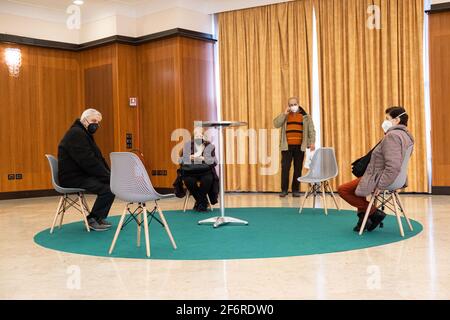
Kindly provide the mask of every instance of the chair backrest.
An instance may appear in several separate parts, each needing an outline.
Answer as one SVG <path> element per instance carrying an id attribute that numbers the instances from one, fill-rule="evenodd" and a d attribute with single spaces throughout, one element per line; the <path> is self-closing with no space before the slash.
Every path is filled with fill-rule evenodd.
<path id="1" fill-rule="evenodd" d="M 129 152 L 110 152 L 111 166 L 111 174 L 110 187 L 112 192 L 119 198 L 124 201 L 131 202 L 143 202 L 160 199 L 161 195 L 155 191 L 147 172 L 142 162 L 136 154 Z"/>
<path id="2" fill-rule="evenodd" d="M 54 189 L 58 191 L 59 187 L 58 173 L 58 160 L 52 155 L 46 154 L 45 156 L 47 157 L 49 164 L 51 172 L 52 182 Z"/>
<path id="3" fill-rule="evenodd" d="M 332 179 L 338 175 L 338 168 L 334 150 L 334 148 L 330 147 L 323 147 L 325 148 L 320 148 L 316 150 L 311 161 L 310 165 L 310 169 L 307 175 L 309 178 L 320 179 Z"/>
<path id="4" fill-rule="evenodd" d="M 402 162 L 401 169 L 399 174 L 392 184 L 386 190 L 393 191 L 404 187 L 407 181 L 407 175 L 409 159 L 410 159 L 413 149 L 413 145 L 411 145 L 406 151 Z"/>

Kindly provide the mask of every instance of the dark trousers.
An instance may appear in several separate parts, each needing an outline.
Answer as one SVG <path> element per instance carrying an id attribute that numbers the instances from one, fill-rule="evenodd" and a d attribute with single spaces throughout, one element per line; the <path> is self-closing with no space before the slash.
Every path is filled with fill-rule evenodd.
<path id="1" fill-rule="evenodd" d="M 208 202 L 206 196 L 210 190 L 213 182 L 213 177 L 212 173 L 208 173 L 204 175 L 194 176 L 183 176 L 183 181 L 190 193 L 193 196 L 197 203 L 202 205 L 207 206 Z"/>
<path id="2" fill-rule="evenodd" d="M 114 200 L 115 196 L 110 189 L 109 179 L 103 178 L 102 179 L 95 177 L 88 177 L 81 182 L 77 187 L 85 189 L 90 193 L 96 194 L 97 198 L 87 219 L 94 218 L 97 220 L 104 219 L 108 216 L 109 212 Z"/>
<path id="3" fill-rule="evenodd" d="M 302 169 L 304 157 L 304 153 L 301 149 L 301 145 L 289 145 L 287 151 L 282 151 L 282 165 L 281 190 L 284 192 L 288 192 L 290 171 L 292 160 L 294 163 L 294 170 L 292 182 L 292 192 L 299 192 L 300 184 L 297 179 L 300 177 Z"/>

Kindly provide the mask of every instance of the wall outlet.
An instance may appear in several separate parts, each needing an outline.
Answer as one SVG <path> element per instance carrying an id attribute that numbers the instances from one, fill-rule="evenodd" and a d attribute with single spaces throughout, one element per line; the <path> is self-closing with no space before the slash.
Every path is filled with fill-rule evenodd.
<path id="1" fill-rule="evenodd" d="M 133 147 L 132 134 L 130 133 L 126 133 L 126 148 L 128 149 L 132 149 Z"/>
<path id="2" fill-rule="evenodd" d="M 15 180 L 15 174 L 8 174 L 8 180 Z"/>
<path id="3" fill-rule="evenodd" d="M 151 173 L 152 176 L 167 176 L 167 170 L 152 170 Z"/>
<path id="4" fill-rule="evenodd" d="M 17 173 L 15 176 L 16 181 L 17 180 L 21 180 L 22 178 L 22 174 L 21 173 Z"/>

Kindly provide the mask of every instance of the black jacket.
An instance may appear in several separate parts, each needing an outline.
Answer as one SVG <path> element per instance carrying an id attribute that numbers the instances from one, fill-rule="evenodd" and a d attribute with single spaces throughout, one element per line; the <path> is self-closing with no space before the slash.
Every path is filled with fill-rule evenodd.
<path id="1" fill-rule="evenodd" d="M 101 152 L 94 140 L 93 135 L 88 132 L 78 118 L 65 135 L 59 144 L 58 149 L 58 176 L 60 185 L 68 187 L 76 187 L 80 185 L 85 178 L 89 177 L 97 177 L 100 181 L 109 182 L 110 176 L 110 169 Z"/>
<path id="2" fill-rule="evenodd" d="M 213 182 L 209 191 L 208 190 L 208 195 L 212 204 L 214 205 L 218 202 L 219 184 L 219 178 L 216 172 L 215 167 L 217 164 L 217 160 L 215 156 L 215 149 L 213 145 L 206 141 L 204 142 L 205 148 L 209 146 L 211 148 L 210 156 L 211 158 L 209 163 L 211 168 L 211 172 L 213 176 Z M 177 170 L 177 176 L 173 184 L 174 188 L 175 195 L 180 198 L 184 197 L 186 194 L 186 190 L 182 179 L 183 177 L 182 171 L 180 165 L 180 169 Z M 188 158 L 190 154 L 194 154 L 194 141 L 186 144 L 187 149 L 190 143 L 190 152 L 187 156 Z M 182 160 L 184 155 L 182 151 L 181 155 L 180 160 Z M 204 153 L 202 155 L 206 156 Z"/>

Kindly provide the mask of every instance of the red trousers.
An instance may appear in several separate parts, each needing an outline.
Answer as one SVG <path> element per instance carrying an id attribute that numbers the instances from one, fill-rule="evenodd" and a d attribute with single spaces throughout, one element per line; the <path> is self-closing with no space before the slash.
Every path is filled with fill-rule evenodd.
<path id="1" fill-rule="evenodd" d="M 356 179 L 351 181 L 343 184 L 338 187 L 338 192 L 341 198 L 342 198 L 348 203 L 353 206 L 357 208 L 358 213 L 366 211 L 369 203 L 365 197 L 356 196 L 355 191 L 361 178 Z M 376 211 L 376 207 L 372 206 L 370 213 L 370 215 Z"/>

